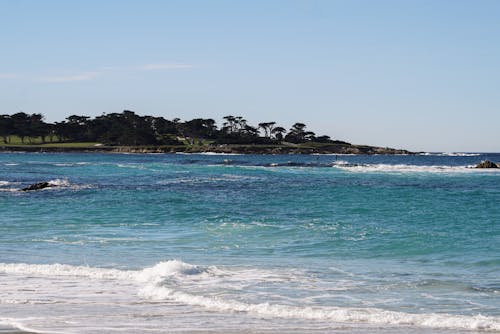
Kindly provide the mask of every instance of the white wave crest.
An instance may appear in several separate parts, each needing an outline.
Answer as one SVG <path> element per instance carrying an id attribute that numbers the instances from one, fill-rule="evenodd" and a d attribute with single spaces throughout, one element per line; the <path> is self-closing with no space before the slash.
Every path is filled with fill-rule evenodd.
<path id="1" fill-rule="evenodd" d="M 48 181 L 49 185 L 57 187 L 70 187 L 71 185 L 71 183 L 66 179 L 56 179 Z"/>
<path id="2" fill-rule="evenodd" d="M 245 155 L 241 153 L 232 153 L 214 152 L 201 152 L 197 153 L 181 152 L 177 152 L 174 154 L 181 155 L 205 155 L 224 156 L 234 156 Z"/>
<path id="3" fill-rule="evenodd" d="M 425 153 L 421 153 L 418 155 L 429 156 L 442 156 L 469 157 L 480 156 L 481 154 L 482 153 L 477 153 L 457 152 L 438 152 L 440 153 L 432 152 L 423 152 Z"/>
<path id="4" fill-rule="evenodd" d="M 43 189 L 46 190 L 61 188 L 66 188 L 78 190 L 79 189 L 85 189 L 92 188 L 93 186 L 89 184 L 78 184 L 70 182 L 68 179 L 54 179 L 49 181 L 48 182 L 50 186 L 50 187 Z"/>
<path id="5" fill-rule="evenodd" d="M 155 282 L 166 277 L 176 275 L 193 275 L 205 272 L 206 269 L 177 260 L 169 260 L 141 270 L 121 270 L 109 268 L 99 268 L 84 266 L 75 266 L 63 264 L 36 264 L 14 263 L 0 263 L 0 273 L 47 276 L 67 276 L 84 277 L 92 279 L 104 279 L 123 280 L 145 282 Z"/>
<path id="6" fill-rule="evenodd" d="M 67 276 L 84 277 L 94 279 L 134 279 L 136 273 L 132 271 L 125 271 L 116 269 L 98 268 L 83 266 L 76 266 L 61 264 L 43 264 L 7 263 L 0 263 L 0 273 L 28 275 L 47 276 L 51 277 L 56 276 Z"/>
<path id="7" fill-rule="evenodd" d="M 136 279 L 143 282 L 160 282 L 163 278 L 176 275 L 194 275 L 199 274 L 205 272 L 203 268 L 193 265 L 177 260 L 171 260 L 169 261 L 161 262 L 152 267 L 146 268 L 136 273 Z"/>
<path id="8" fill-rule="evenodd" d="M 0 187 L 5 186 L 10 184 L 10 182 L 8 181 L 0 181 Z"/>
<path id="9" fill-rule="evenodd" d="M 477 169 L 470 165 L 468 166 L 458 166 L 436 165 L 425 165 L 387 164 L 347 164 L 344 162 L 333 164 L 333 167 L 352 172 L 382 172 L 405 173 L 462 173 L 499 172 L 500 169 Z"/>

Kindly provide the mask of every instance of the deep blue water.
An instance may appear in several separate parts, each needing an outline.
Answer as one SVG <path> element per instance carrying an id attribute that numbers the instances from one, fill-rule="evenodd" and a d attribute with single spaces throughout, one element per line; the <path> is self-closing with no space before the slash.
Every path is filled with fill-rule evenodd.
<path id="1" fill-rule="evenodd" d="M 500 171 L 470 168 L 483 159 L 500 162 L 500 154 L 389 156 L 252 155 L 116 154 L 55 154 L 1 153 L 0 158 L 0 323 L 47 332 L 68 331 L 78 333 L 112 330 L 152 332 L 170 323 L 172 330 L 186 331 L 204 328 L 221 330 L 264 329 L 311 331 L 344 330 L 348 332 L 386 330 L 423 332 L 500 330 Z M 41 181 L 51 181 L 56 187 L 34 192 L 22 192 L 17 189 Z M 103 327 L 95 327 L 95 317 Z"/>

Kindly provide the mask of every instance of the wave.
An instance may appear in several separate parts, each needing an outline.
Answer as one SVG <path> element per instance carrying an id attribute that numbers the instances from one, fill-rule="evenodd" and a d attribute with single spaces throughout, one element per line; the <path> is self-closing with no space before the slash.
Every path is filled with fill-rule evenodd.
<path id="1" fill-rule="evenodd" d="M 333 167 L 353 172 L 398 172 L 402 173 L 407 172 L 419 172 L 442 173 L 468 173 L 499 172 L 500 169 L 477 169 L 472 165 L 460 166 L 438 165 L 418 165 L 396 164 L 352 164 L 341 162 L 339 163 L 335 163 Z"/>
<path id="2" fill-rule="evenodd" d="M 172 300 L 193 306 L 199 306 L 213 311 L 226 312 L 243 312 L 261 316 L 313 320 L 362 323 L 376 325 L 399 325 L 425 327 L 438 329 L 475 330 L 500 330 L 500 318 L 479 315 L 475 316 L 463 316 L 444 314 L 416 314 L 384 310 L 375 308 L 324 307 L 301 307 L 266 303 L 252 304 L 236 301 L 227 301 L 221 298 L 212 297 L 212 298 L 191 294 L 161 286 L 154 286 L 148 285 L 139 292 L 141 296 L 157 300 L 167 299 Z"/>
<path id="3" fill-rule="evenodd" d="M 193 177 L 179 178 L 164 180 L 157 181 L 156 184 L 161 185 L 189 184 L 202 184 L 207 183 L 228 182 L 238 182 L 247 180 L 251 181 L 260 180 L 261 178 L 253 176 L 239 175 L 228 174 L 224 174 L 219 177 Z"/>
<path id="4" fill-rule="evenodd" d="M 263 167 L 331 167 L 335 164 L 333 163 L 328 163 L 308 162 L 299 162 L 287 161 L 289 162 L 271 163 L 263 165 Z"/>
<path id="5" fill-rule="evenodd" d="M 238 156 L 243 155 L 245 154 L 239 153 L 232 153 L 214 152 L 201 152 L 197 153 L 181 152 L 177 152 L 174 154 L 179 155 L 205 155 L 224 156 L 229 155 Z"/>
<path id="6" fill-rule="evenodd" d="M 0 319 L 0 326 L 7 327 L 19 330 L 23 332 L 30 333 L 46 333 L 43 331 L 38 331 L 26 326 L 16 319 L 6 318 L 2 318 L 4 319 Z M 17 334 L 17 331 L 13 330 L 12 333 L 16 332 Z M 9 332 L 4 332 L 7 333 Z"/>
<path id="7" fill-rule="evenodd" d="M 0 273 L 15 275 L 54 277 L 77 277 L 95 280 L 112 280 L 126 284 L 135 283 L 138 287 L 138 295 L 142 298 L 155 301 L 167 300 L 212 311 L 228 313 L 242 313 L 262 317 L 327 321 L 338 323 L 358 323 L 368 325 L 396 325 L 413 326 L 438 329 L 500 331 L 500 317 L 476 315 L 472 316 L 431 313 L 409 313 L 373 308 L 322 306 L 305 306 L 268 303 L 251 303 L 238 299 L 231 299 L 223 298 L 221 294 L 213 295 L 201 292 L 193 292 L 206 287 L 214 287 L 212 279 L 234 275 L 233 279 L 240 278 L 235 270 L 230 271 L 222 270 L 216 267 L 199 266 L 176 260 L 170 260 L 139 270 L 123 270 L 111 268 L 100 268 L 59 264 L 48 264 L 0 263 Z M 24 303 L 28 301 L 11 299 L 2 300 L 3 303 Z M 189 285 L 184 282 L 197 284 L 196 289 Z M 264 271 L 261 280 L 266 279 L 267 275 Z M 242 275 L 248 274 L 243 270 Z"/>
<path id="8" fill-rule="evenodd" d="M 52 186 L 57 187 L 69 187 L 73 185 L 66 179 L 54 179 L 47 182 Z"/>
<path id="9" fill-rule="evenodd" d="M 480 153 L 475 153 L 457 152 L 423 152 L 425 153 L 421 153 L 418 155 L 429 156 L 442 156 L 461 157 L 472 157 L 479 156 L 482 154 Z"/>
<path id="10" fill-rule="evenodd" d="M 50 187 L 48 187 L 41 190 L 48 190 L 67 189 L 71 189 L 75 190 L 92 188 L 92 185 L 86 184 L 76 184 L 71 182 L 67 179 L 55 179 L 47 181 L 49 183 Z"/>
<path id="11" fill-rule="evenodd" d="M 69 189 L 76 190 L 93 188 L 93 186 L 89 184 L 78 184 L 70 182 L 68 179 L 54 179 L 47 181 L 49 185 L 48 187 L 41 189 L 41 191 L 51 191 L 63 189 Z M 17 189 L 11 189 L 11 191 L 20 191 L 20 189 L 15 188 Z"/>
<path id="12" fill-rule="evenodd" d="M 66 179 L 54 179 L 47 181 L 49 186 L 40 190 L 44 190 L 43 191 L 59 189 L 63 188 L 68 189 L 84 189 L 93 187 L 87 184 L 75 184 L 70 182 Z M 20 191 L 25 186 L 21 186 L 21 183 L 19 182 L 0 181 L 0 191 L 6 191 L 15 192 Z M 14 188 L 11 186 L 17 186 L 19 187 Z M 10 186 L 8 189 L 6 186 Z"/>
<path id="13" fill-rule="evenodd" d="M 84 277 L 92 279 L 102 279 L 123 280 L 143 282 L 156 281 L 167 276 L 178 275 L 187 275 L 198 274 L 209 270 L 177 260 L 169 260 L 141 270 L 124 270 L 109 268 L 103 268 L 84 266 L 77 266 L 62 264 L 36 264 L 14 263 L 0 263 L 0 273 L 11 274 L 50 276 L 67 276 Z"/>
<path id="14" fill-rule="evenodd" d="M 284 162 L 274 162 L 261 165 L 248 165 L 234 164 L 230 166 L 247 169 L 280 170 L 283 168 L 291 169 L 316 168 L 334 168 L 352 172 L 389 172 L 406 173 L 410 172 L 445 173 L 496 173 L 500 172 L 500 169 L 479 169 L 475 168 L 475 165 L 461 165 L 457 166 L 445 165 L 421 165 L 399 164 L 379 164 L 353 163 L 343 160 L 339 160 L 332 162 L 296 162 L 292 161 Z"/>
<path id="15" fill-rule="evenodd" d="M 2 181 L 4 180 L 0 181 L 0 192 L 15 192 L 19 191 L 19 189 L 14 187 L 19 184 L 18 182 Z"/>

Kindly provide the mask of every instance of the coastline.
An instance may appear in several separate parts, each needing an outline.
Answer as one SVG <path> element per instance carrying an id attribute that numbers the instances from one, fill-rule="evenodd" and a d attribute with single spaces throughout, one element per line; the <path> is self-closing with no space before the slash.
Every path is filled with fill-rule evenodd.
<path id="1" fill-rule="evenodd" d="M 418 153 L 400 149 L 362 145 L 351 145 L 331 144 L 329 145 L 265 145 L 215 145 L 193 146 L 66 146 L 24 145 L 0 146 L 0 152 L 28 152 L 61 153 L 87 152 L 98 153 L 208 153 L 243 154 L 333 154 L 380 155 L 410 155 Z"/>

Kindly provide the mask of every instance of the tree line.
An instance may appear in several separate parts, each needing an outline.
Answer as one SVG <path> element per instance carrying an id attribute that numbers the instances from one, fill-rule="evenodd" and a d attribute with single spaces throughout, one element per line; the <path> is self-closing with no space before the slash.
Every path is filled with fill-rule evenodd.
<path id="1" fill-rule="evenodd" d="M 192 145 L 201 144 L 208 142 L 216 144 L 279 144 L 284 141 L 296 144 L 310 142 L 333 143 L 346 143 L 339 141 L 334 141 L 327 135 L 317 136 L 314 132 L 306 130 L 305 123 L 295 123 L 288 131 L 273 121 L 260 123 L 256 126 L 251 126 L 242 116 L 225 116 L 221 127 L 217 126 L 216 121 L 212 119 L 197 118 L 187 121 L 182 121 L 178 118 L 168 120 L 162 117 L 146 116 L 141 116 L 130 110 L 126 110 L 121 113 L 104 114 L 93 118 L 86 116 L 71 115 L 61 122 L 48 123 L 44 121 L 44 116 L 38 113 L 28 114 L 21 112 L 10 115 L 6 114 L 0 116 L 0 136 L 5 144 L 9 144 L 12 136 L 16 136 L 24 143 L 34 143 L 36 138 L 43 143 L 54 142 L 98 142 L 108 145 L 123 145 L 127 146 L 150 145 L 183 145 L 187 142 Z"/>

